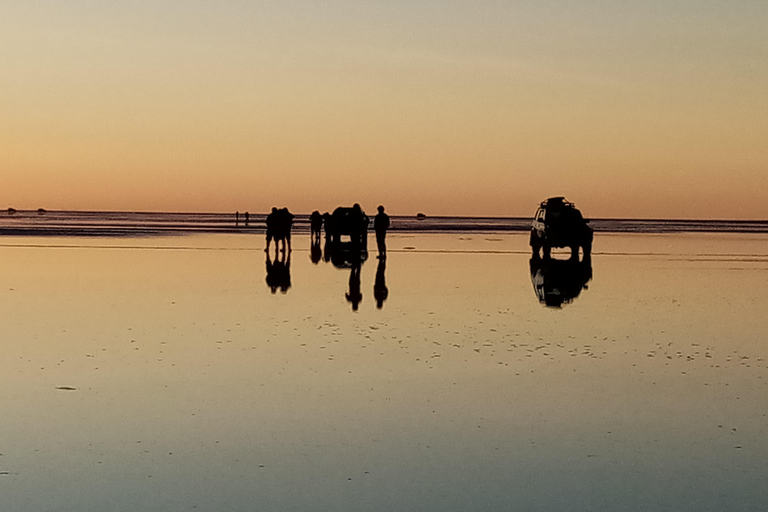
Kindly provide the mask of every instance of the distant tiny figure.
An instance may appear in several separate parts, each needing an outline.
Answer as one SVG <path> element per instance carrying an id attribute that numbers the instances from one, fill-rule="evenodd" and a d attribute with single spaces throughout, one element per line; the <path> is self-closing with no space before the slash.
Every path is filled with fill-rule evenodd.
<path id="1" fill-rule="evenodd" d="M 248 226 L 249 222 L 249 213 L 247 210 L 244 214 L 244 222 L 246 227 Z"/>
<path id="2" fill-rule="evenodd" d="M 374 284 L 374 297 L 376 301 L 376 306 L 378 309 L 382 309 L 384 301 L 388 298 L 388 289 L 386 285 L 385 270 L 386 272 L 386 259 L 382 257 L 379 261 Z"/>
<path id="3" fill-rule="evenodd" d="M 310 223 L 311 235 L 313 242 L 316 238 L 319 244 L 323 222 L 323 217 L 318 210 L 312 212 L 310 219 Z"/>
<path id="4" fill-rule="evenodd" d="M 374 218 L 374 230 L 376 234 L 376 237 L 379 254 L 378 258 L 382 259 L 386 258 L 386 241 L 385 243 L 386 232 L 390 225 L 390 220 L 388 215 L 384 213 L 385 207 L 380 205 L 378 208 L 378 213 Z"/>

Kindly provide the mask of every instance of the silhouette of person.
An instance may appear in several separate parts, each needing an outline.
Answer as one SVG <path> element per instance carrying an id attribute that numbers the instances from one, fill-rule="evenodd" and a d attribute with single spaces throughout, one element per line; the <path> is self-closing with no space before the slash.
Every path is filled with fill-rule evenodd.
<path id="1" fill-rule="evenodd" d="M 329 212 L 325 212 L 322 216 L 323 227 L 325 234 L 326 238 L 330 237 L 331 235 L 331 215 Z"/>
<path id="2" fill-rule="evenodd" d="M 245 219 L 244 224 L 245 222 L 245 226 L 248 226 L 249 222 L 249 213 L 247 210 L 244 215 Z"/>
<path id="3" fill-rule="evenodd" d="M 279 216 L 278 211 L 276 207 L 272 207 L 271 213 L 267 215 L 266 220 L 266 236 L 267 244 L 265 249 L 265 253 L 269 251 L 270 242 L 275 238 L 275 246 L 277 251 L 278 242 L 276 236 L 276 232 L 278 221 Z"/>
<path id="4" fill-rule="evenodd" d="M 386 258 L 386 241 L 385 243 L 386 232 L 390 225 L 390 220 L 388 215 L 384 211 L 384 206 L 379 205 L 378 208 L 378 213 L 374 218 L 374 230 L 376 234 L 376 237 L 379 254 L 378 258 L 382 259 Z"/>
<path id="5" fill-rule="evenodd" d="M 291 214 L 286 206 L 279 211 L 280 216 L 279 219 L 279 231 L 283 244 L 283 251 L 286 251 L 286 245 L 288 251 L 291 251 L 291 233 L 293 221 L 295 217 L 292 213 Z"/>
<path id="6" fill-rule="evenodd" d="M 386 267 L 386 258 L 380 258 L 377 268 L 373 291 L 376 302 L 376 306 L 378 309 L 382 309 L 384 301 L 388 298 L 388 289 L 386 285 L 385 275 Z"/>
<path id="7" fill-rule="evenodd" d="M 318 264 L 321 259 L 322 259 L 323 255 L 320 243 L 320 239 L 319 235 L 316 237 L 312 237 L 311 241 L 310 258 L 313 264 Z"/>
<path id="8" fill-rule="evenodd" d="M 313 240 L 317 239 L 319 243 L 322 228 L 323 222 L 323 217 L 317 209 L 311 213 L 310 220 L 311 236 Z"/>
<path id="9" fill-rule="evenodd" d="M 361 261 L 359 257 L 353 259 L 350 271 L 349 286 L 349 292 L 345 294 L 347 301 L 351 303 L 353 311 L 357 311 L 359 307 L 359 303 L 361 302 L 363 297 L 360 288 Z"/>
<path id="10" fill-rule="evenodd" d="M 349 222 L 354 227 L 353 231 L 354 235 L 351 235 L 353 241 L 365 247 L 367 246 L 367 234 L 369 218 L 363 211 L 361 207 L 358 203 L 355 203 L 352 208 L 350 214 Z"/>

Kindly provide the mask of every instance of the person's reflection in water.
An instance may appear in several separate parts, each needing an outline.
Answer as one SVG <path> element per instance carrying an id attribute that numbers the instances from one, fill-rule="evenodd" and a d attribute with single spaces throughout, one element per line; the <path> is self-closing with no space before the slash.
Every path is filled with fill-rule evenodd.
<path id="1" fill-rule="evenodd" d="M 268 252 L 266 255 L 266 267 L 267 273 L 266 278 L 266 282 L 272 293 L 275 294 L 279 288 L 281 293 L 285 294 L 291 286 L 290 265 L 290 252 L 281 252 L 279 256 L 276 252 L 274 261 L 271 260 Z"/>
<path id="2" fill-rule="evenodd" d="M 361 268 L 361 258 L 359 253 L 353 257 L 352 264 L 350 271 L 349 286 L 349 292 L 345 294 L 347 301 L 351 303 L 353 311 L 357 311 L 359 307 L 359 303 L 361 302 L 363 297 L 360 288 L 361 284 L 360 280 Z"/>
<path id="3" fill-rule="evenodd" d="M 279 286 L 279 274 L 275 270 L 275 266 L 272 261 L 268 251 L 266 254 L 266 281 L 267 285 L 270 289 L 272 294 L 276 293 Z M 277 254 L 274 259 L 277 260 Z"/>
<path id="4" fill-rule="evenodd" d="M 323 257 L 323 252 L 321 248 L 320 241 L 320 236 L 316 237 L 312 236 L 311 241 L 310 258 L 313 264 L 318 264 Z"/>
<path id="5" fill-rule="evenodd" d="M 326 264 L 331 261 L 333 254 L 333 245 L 331 241 L 331 237 L 327 235 L 326 236 L 323 251 L 323 259 Z"/>
<path id="6" fill-rule="evenodd" d="M 386 269 L 386 259 L 382 257 L 379 261 L 376 274 L 374 286 L 374 297 L 376 301 L 376 306 L 378 309 L 382 309 L 384 301 L 388 298 L 388 289 L 386 285 L 385 273 Z"/>
<path id="7" fill-rule="evenodd" d="M 280 263 L 276 265 L 280 273 L 280 289 L 281 293 L 285 294 L 291 286 L 290 265 L 291 253 L 289 252 L 286 254 L 284 251 L 282 254 Z"/>

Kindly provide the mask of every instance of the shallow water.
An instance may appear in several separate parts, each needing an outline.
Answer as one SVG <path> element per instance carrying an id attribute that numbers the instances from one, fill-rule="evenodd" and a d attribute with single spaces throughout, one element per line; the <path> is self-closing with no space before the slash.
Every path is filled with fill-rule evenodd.
<path id="1" fill-rule="evenodd" d="M 109 238 L 120 237 L 169 236 L 188 234 L 240 234 L 245 236 L 264 235 L 266 214 L 260 213 L 249 213 L 249 222 L 245 222 L 245 212 L 230 213 L 70 211 L 16 211 L 0 214 L 0 236 L 101 237 Z M 682 232 L 737 233 L 768 234 L 768 221 L 657 219 L 591 219 L 591 226 L 596 232 L 627 233 L 659 233 Z M 391 217 L 391 230 L 397 232 L 441 233 L 514 232 L 529 232 L 531 227 L 531 217 L 466 217 L 428 216 L 424 219 L 413 216 L 398 215 Z M 294 233 L 309 234 L 309 212 L 298 212 L 294 221 Z M 536 212 L 536 205 L 531 205 L 531 216 Z"/>
<path id="2" fill-rule="evenodd" d="M 0 509 L 5 511 L 360 510 L 383 511 L 548 510 L 764 510 L 767 504 L 768 350 L 768 236 L 747 234 L 603 235 L 596 238 L 588 287 L 560 308 L 544 307 L 535 292 L 524 234 L 453 233 L 389 235 L 385 274 L 388 296 L 378 310 L 373 290 L 379 263 L 371 254 L 360 270 L 362 299 L 355 313 L 346 297 L 351 270 L 311 262 L 308 237 L 295 236 L 288 292 L 272 294 L 267 284 L 262 237 L 223 234 L 125 239 L 2 237 L 0 243 L 0 330 L 3 347 L 0 437 Z"/>

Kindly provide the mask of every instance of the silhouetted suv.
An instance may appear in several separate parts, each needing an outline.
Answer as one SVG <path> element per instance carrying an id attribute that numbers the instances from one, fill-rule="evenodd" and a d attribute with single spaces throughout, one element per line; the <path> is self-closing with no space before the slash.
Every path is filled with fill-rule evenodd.
<path id="1" fill-rule="evenodd" d="M 570 247 L 573 258 L 578 258 L 579 246 L 583 249 L 584 258 L 590 258 L 594 231 L 586 224 L 590 221 L 584 219 L 579 210 L 575 208 L 574 204 L 567 201 L 562 197 L 552 197 L 542 202 L 537 210 L 533 220 L 530 238 L 530 244 L 533 251 L 534 257 L 538 257 L 541 249 L 545 258 L 549 258 L 552 247 L 559 248 Z"/>

